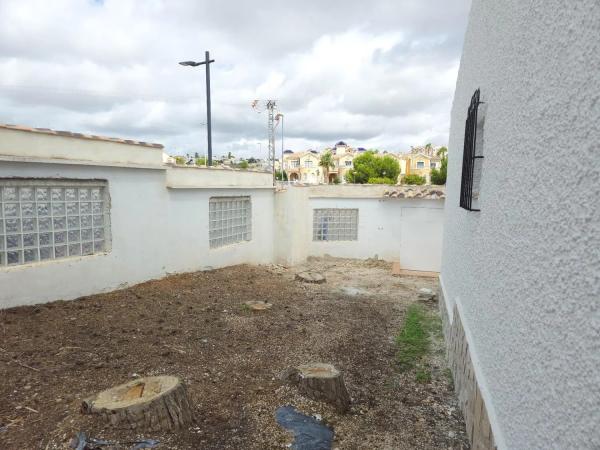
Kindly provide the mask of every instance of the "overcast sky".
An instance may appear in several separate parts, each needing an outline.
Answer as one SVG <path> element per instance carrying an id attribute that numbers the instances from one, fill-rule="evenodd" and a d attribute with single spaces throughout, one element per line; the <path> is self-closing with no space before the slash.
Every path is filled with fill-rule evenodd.
<path id="1" fill-rule="evenodd" d="M 295 150 L 328 148 L 340 139 L 353 146 L 405 152 L 413 145 L 446 145 L 451 105 L 470 0 L 280 0 L 276 1 L 120 0 L 0 0 L 0 122 L 136 139 L 162 143 L 170 154 L 206 152 L 205 69 L 178 66 L 177 61 L 203 59 L 206 49 L 216 61 L 211 67 L 214 153 L 218 155 L 231 151 L 237 156 L 266 155 L 267 115 L 251 110 L 252 99 L 276 99 L 285 119 L 285 147 Z"/>

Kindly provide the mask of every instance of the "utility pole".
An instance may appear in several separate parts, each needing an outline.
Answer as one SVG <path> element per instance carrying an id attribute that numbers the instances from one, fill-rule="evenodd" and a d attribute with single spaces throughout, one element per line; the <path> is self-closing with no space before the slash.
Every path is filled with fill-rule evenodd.
<path id="1" fill-rule="evenodd" d="M 268 112 L 268 148 L 269 158 L 271 159 L 273 176 L 273 180 L 275 181 L 275 127 L 274 120 L 275 116 L 276 100 L 268 100 L 266 105 Z"/>
<path id="2" fill-rule="evenodd" d="M 268 160 L 271 164 L 273 179 L 273 184 L 275 184 L 275 116 L 275 112 L 277 108 L 277 104 L 276 100 L 266 100 L 265 107 L 267 108 L 268 118 Z M 258 113 L 262 112 L 259 108 L 259 100 L 254 100 L 252 103 L 252 108 L 255 109 Z"/>
<path id="3" fill-rule="evenodd" d="M 194 67 L 202 65 L 206 65 L 206 90 L 207 112 L 207 130 L 208 152 L 208 156 L 207 165 L 210 166 L 212 165 L 212 132 L 211 109 L 210 86 L 210 64 L 216 61 L 215 60 L 211 60 L 209 55 L 209 51 L 205 51 L 205 60 L 200 62 L 190 61 L 185 61 L 178 64 L 185 66 L 189 66 Z"/>

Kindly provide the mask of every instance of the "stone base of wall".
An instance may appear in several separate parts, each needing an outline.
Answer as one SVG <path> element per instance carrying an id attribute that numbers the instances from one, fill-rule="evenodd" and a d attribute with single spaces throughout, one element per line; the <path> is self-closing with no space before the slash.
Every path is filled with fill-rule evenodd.
<path id="1" fill-rule="evenodd" d="M 440 288 L 439 297 L 439 306 L 446 344 L 448 361 L 453 375 L 455 390 L 465 419 L 467 432 L 473 449 L 478 450 L 496 449 L 492 432 L 485 404 L 482 397 L 474 371 L 468 345 L 459 313 L 454 305 L 452 325 L 450 321 L 442 292 Z"/>

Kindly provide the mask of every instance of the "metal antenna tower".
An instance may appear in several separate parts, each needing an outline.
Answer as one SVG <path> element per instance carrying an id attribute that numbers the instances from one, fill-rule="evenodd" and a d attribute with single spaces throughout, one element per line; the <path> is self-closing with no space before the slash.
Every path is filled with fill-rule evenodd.
<path id="1" fill-rule="evenodd" d="M 276 158 L 275 149 L 275 138 L 276 116 L 277 104 L 276 100 L 266 100 L 265 105 L 267 110 L 268 130 L 268 162 L 272 170 L 273 179 L 275 183 L 275 162 Z M 262 112 L 259 106 L 259 100 L 255 100 L 252 102 L 252 106 L 258 113 Z"/>

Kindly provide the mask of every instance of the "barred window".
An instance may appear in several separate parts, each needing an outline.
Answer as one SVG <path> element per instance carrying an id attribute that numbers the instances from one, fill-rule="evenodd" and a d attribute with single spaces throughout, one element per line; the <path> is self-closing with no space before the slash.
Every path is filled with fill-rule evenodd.
<path id="1" fill-rule="evenodd" d="M 322 209 L 313 209 L 313 241 L 347 241 L 358 240 L 358 209 L 324 208 Z"/>
<path id="2" fill-rule="evenodd" d="M 110 221 L 107 183 L 103 181 L 57 180 L 45 179 L 0 179 L 0 266 L 25 264 L 43 260 L 59 259 L 71 256 L 88 255 L 109 250 L 110 232 Z"/>
<path id="3" fill-rule="evenodd" d="M 473 200 L 477 201 L 479 197 L 479 184 L 481 177 L 481 163 L 483 156 L 481 153 L 482 147 L 481 143 L 482 125 L 478 120 L 478 111 L 479 105 L 484 103 L 480 101 L 480 89 L 477 89 L 472 96 L 468 111 L 465 127 L 463 157 L 462 173 L 461 180 L 460 207 L 470 211 L 480 211 L 477 205 L 473 205 Z M 480 164 L 475 164 L 477 160 Z"/>
<path id="4" fill-rule="evenodd" d="M 216 248 L 242 241 L 250 241 L 252 238 L 252 216 L 251 201 L 250 197 L 211 197 L 209 201 L 209 238 L 210 248 Z"/>

